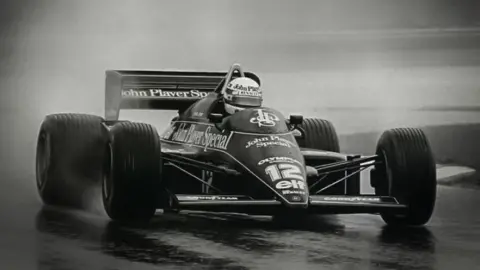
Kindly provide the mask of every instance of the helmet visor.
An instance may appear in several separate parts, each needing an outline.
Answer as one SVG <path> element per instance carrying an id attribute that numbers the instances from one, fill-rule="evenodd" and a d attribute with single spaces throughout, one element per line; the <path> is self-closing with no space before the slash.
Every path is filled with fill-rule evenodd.
<path id="1" fill-rule="evenodd" d="M 255 96 L 234 96 L 230 99 L 232 100 L 227 100 L 226 103 L 233 104 L 231 105 L 242 107 L 260 107 L 262 104 L 262 97 Z"/>

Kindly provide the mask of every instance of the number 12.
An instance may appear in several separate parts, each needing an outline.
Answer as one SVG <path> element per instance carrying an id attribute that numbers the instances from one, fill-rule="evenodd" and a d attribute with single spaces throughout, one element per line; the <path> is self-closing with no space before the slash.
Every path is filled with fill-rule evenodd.
<path id="1" fill-rule="evenodd" d="M 276 181 L 282 179 L 291 179 L 304 180 L 300 169 L 298 166 L 291 164 L 284 163 L 280 164 L 276 164 L 270 165 L 265 168 L 265 172 L 271 177 L 272 181 Z"/>

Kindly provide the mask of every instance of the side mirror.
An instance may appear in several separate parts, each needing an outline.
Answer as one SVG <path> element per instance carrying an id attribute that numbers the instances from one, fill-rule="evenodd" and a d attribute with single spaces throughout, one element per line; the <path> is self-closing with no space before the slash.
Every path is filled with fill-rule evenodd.
<path id="1" fill-rule="evenodd" d="M 290 115 L 289 122 L 289 124 L 294 125 L 299 125 L 303 123 L 303 116 L 301 115 Z"/>
<path id="2" fill-rule="evenodd" d="M 209 121 L 215 124 L 221 123 L 223 119 L 223 115 L 221 114 L 215 113 L 211 113 L 208 115 L 208 119 L 211 120 Z"/>

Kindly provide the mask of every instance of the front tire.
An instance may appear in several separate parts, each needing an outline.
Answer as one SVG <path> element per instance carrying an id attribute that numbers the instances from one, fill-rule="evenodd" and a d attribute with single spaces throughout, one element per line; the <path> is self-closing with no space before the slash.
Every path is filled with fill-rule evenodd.
<path id="1" fill-rule="evenodd" d="M 160 140 L 156 129 L 150 125 L 141 123 L 122 122 L 113 126 L 110 131 L 110 140 L 106 147 L 105 171 L 102 189 L 102 195 L 104 207 L 109 217 L 114 220 L 125 222 L 144 222 L 150 220 L 154 215 L 160 199 L 161 191 L 161 181 L 162 169 Z"/>
<path id="2" fill-rule="evenodd" d="M 38 193 L 45 204 L 62 206 L 81 207 L 84 193 L 93 185 L 100 182 L 102 174 L 103 156 L 103 146 L 108 139 L 106 129 L 102 126 L 103 119 L 98 116 L 82 114 L 70 114 L 54 114 L 46 116 L 40 128 L 37 142 L 36 161 L 36 181 Z"/>
<path id="3" fill-rule="evenodd" d="M 381 216 L 386 223 L 390 225 L 401 226 L 417 226 L 426 224 L 431 218 L 435 206 L 437 185 L 436 176 L 436 166 L 430 146 L 426 136 L 422 130 L 413 128 L 399 128 L 385 131 L 380 138 L 376 149 L 376 153 L 384 163 L 381 167 L 373 169 L 371 177 L 372 182 L 376 195 L 385 196 L 393 196 L 402 204 L 407 205 L 407 211 L 403 214 L 392 214 L 387 212 L 381 213 Z"/>

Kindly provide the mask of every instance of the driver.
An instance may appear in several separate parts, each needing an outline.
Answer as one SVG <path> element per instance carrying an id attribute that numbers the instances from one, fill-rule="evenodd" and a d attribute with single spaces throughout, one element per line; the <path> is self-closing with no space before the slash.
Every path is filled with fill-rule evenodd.
<path id="1" fill-rule="evenodd" d="M 232 80 L 227 86 L 223 94 L 223 97 L 225 112 L 227 115 L 231 115 L 246 108 L 261 107 L 263 99 L 261 90 L 258 83 L 252 79 L 245 77 L 240 77 Z"/>

